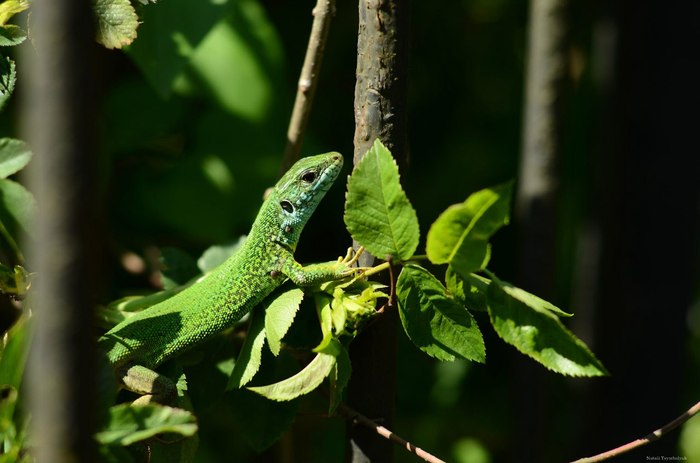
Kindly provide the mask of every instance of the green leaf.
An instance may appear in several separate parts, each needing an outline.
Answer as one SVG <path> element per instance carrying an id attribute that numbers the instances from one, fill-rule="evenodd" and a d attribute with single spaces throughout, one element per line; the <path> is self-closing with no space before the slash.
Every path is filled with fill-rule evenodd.
<path id="1" fill-rule="evenodd" d="M 143 13 L 143 23 L 138 41 L 128 50 L 129 54 L 161 97 L 167 97 L 172 93 L 173 83 L 184 70 L 200 43 L 228 11 L 227 2 L 192 2 L 188 0 L 170 0 L 161 4 L 157 8 L 145 9 Z"/>
<path id="2" fill-rule="evenodd" d="M 20 184 L 8 179 L 0 179 L 0 222 L 6 224 L 11 223 L 13 227 L 18 227 L 26 233 L 31 233 L 31 219 L 36 208 L 36 203 L 33 195 Z"/>
<path id="3" fill-rule="evenodd" d="M 452 361 L 457 356 L 470 360 L 485 362 L 485 347 L 481 333 L 471 314 L 455 300 L 448 297 L 445 289 L 436 278 L 425 269 L 417 265 L 409 264 L 404 267 L 398 279 L 396 290 L 400 316 L 405 331 L 414 344 L 429 355 L 444 361 Z"/>
<path id="4" fill-rule="evenodd" d="M 326 351 L 331 353 L 319 352 L 307 366 L 298 373 L 293 376 L 279 382 L 263 386 L 248 387 L 248 389 L 274 401 L 288 401 L 309 393 L 318 387 L 331 372 L 336 364 L 336 357 L 339 353 L 339 343 L 333 339 Z"/>
<path id="5" fill-rule="evenodd" d="M 137 313 L 145 309 L 172 297 L 187 288 L 201 280 L 199 279 L 192 279 L 185 284 L 161 291 L 145 295 L 137 295 L 127 296 L 111 302 L 106 306 L 97 306 L 97 319 L 100 327 L 108 330 Z"/>
<path id="6" fill-rule="evenodd" d="M 359 280 L 350 283 L 338 281 L 327 282 L 319 286 L 322 292 L 333 297 L 324 302 L 329 305 L 328 310 L 329 314 L 325 313 L 325 307 L 321 314 L 322 330 L 327 329 L 337 336 L 344 335 L 354 337 L 368 321 L 377 314 L 376 307 L 378 299 L 388 299 L 388 295 L 381 290 L 385 288 L 383 284 L 363 280 Z M 324 341 L 326 338 L 326 331 L 324 331 Z"/>
<path id="7" fill-rule="evenodd" d="M 253 122 L 261 122 L 274 110 L 278 93 L 278 75 L 282 73 L 280 41 L 258 1 L 239 1 L 229 3 L 235 9 L 233 14 L 216 24 L 193 52 L 186 71 L 178 76 L 172 86 L 177 93 L 190 96 L 195 95 L 207 96 L 227 112 Z"/>
<path id="8" fill-rule="evenodd" d="M 487 312 L 487 301 L 486 296 L 490 280 L 475 274 L 468 274 L 465 279 L 451 267 L 453 266 L 448 266 L 445 277 L 446 285 L 449 292 L 452 297 L 464 305 L 469 310 Z"/>
<path id="9" fill-rule="evenodd" d="M 13 415 L 16 403 L 16 393 L 19 390 L 25 367 L 30 337 L 30 323 L 23 317 L 17 321 L 7 333 L 4 343 L 0 343 L 0 387 L 7 396 L 5 400 L 0 399 L 0 426 L 3 421 L 10 421 Z"/>
<path id="10" fill-rule="evenodd" d="M 93 0 L 94 4 L 94 9 L 97 19 L 97 42 L 109 49 L 120 48 L 133 42 L 137 35 L 136 31 L 139 25 L 138 17 L 134 9 L 129 0 Z"/>
<path id="11" fill-rule="evenodd" d="M 305 293 L 299 288 L 293 288 L 293 289 L 283 292 L 276 296 L 267 306 L 265 310 L 265 319 L 264 323 L 268 344 L 272 353 L 276 356 L 279 355 L 281 347 L 281 341 L 291 326 Z"/>
<path id="12" fill-rule="evenodd" d="M 239 388 L 251 381 L 260 368 L 262 357 L 262 350 L 265 341 L 264 312 L 259 310 L 254 310 L 252 314 L 250 325 L 246 338 L 235 364 L 227 385 L 226 390 L 230 390 L 235 388 Z"/>
<path id="13" fill-rule="evenodd" d="M 564 375 L 575 376 L 598 376 L 607 375 L 606 369 L 582 341 L 565 328 L 557 316 L 565 313 L 549 303 L 507 283 L 494 278 L 489 286 L 488 293 L 488 310 L 491 322 L 498 335 L 507 343 L 512 345 L 524 354 L 531 357 L 549 369 Z"/>
<path id="14" fill-rule="evenodd" d="M 20 140 L 9 138 L 0 138 L 0 178 L 5 178 L 21 170 L 28 164 L 32 157 L 32 153 L 27 144 Z"/>
<path id="15" fill-rule="evenodd" d="M 28 0 L 4 0 L 0 5 L 0 26 L 5 25 L 10 18 L 16 14 L 20 13 L 26 10 L 29 6 Z"/>
<path id="16" fill-rule="evenodd" d="M 107 428 L 97 433 L 96 438 L 100 444 L 127 446 L 140 441 L 148 439 L 162 433 L 175 433 L 186 437 L 194 435 L 198 429 L 195 416 L 187 411 L 158 404 L 152 404 L 141 406 L 133 406 L 129 404 L 121 404 L 109 408 L 109 421 Z"/>
<path id="17" fill-rule="evenodd" d="M 509 219 L 512 184 L 511 182 L 482 190 L 472 194 L 462 203 L 451 206 L 442 213 L 432 225 L 427 236 L 426 251 L 431 263 L 438 264 L 450 263 L 460 274 L 464 275 L 483 269 L 489 260 L 490 254 L 488 240 L 499 228 L 508 223 Z"/>
<path id="18" fill-rule="evenodd" d="M 12 94 L 16 83 L 16 66 L 14 61 L 8 57 L 4 57 L 0 56 L 0 110 L 4 107 Z"/>
<path id="19" fill-rule="evenodd" d="M 165 290 L 173 290 L 178 287 L 186 284 L 195 277 L 199 275 L 199 270 L 195 261 L 189 254 L 179 249 L 171 247 L 164 247 L 161 250 L 160 264 L 161 262 L 161 282 Z"/>
<path id="20" fill-rule="evenodd" d="M 243 235 L 235 242 L 225 245 L 217 245 L 209 247 L 200 257 L 197 262 L 198 267 L 203 274 L 214 269 L 220 265 L 239 250 L 245 241 L 247 236 Z"/>
<path id="21" fill-rule="evenodd" d="M 318 345 L 312 350 L 315 352 L 321 352 L 327 348 L 333 338 L 333 328 L 334 324 L 333 319 L 333 312 L 332 303 L 333 299 L 327 295 L 322 293 L 315 293 L 316 308 L 322 334 L 322 339 Z"/>
<path id="22" fill-rule="evenodd" d="M 447 290 L 452 298 L 464 304 L 466 300 L 466 295 L 469 290 L 469 286 L 459 274 L 450 266 L 448 266 L 445 276 L 445 283 Z M 465 284 L 467 287 L 465 290 Z"/>
<path id="23" fill-rule="evenodd" d="M 416 214 L 400 184 L 398 168 L 389 150 L 377 139 L 370 149 L 356 166 L 348 181 L 348 189 L 346 197 L 344 220 L 351 235 L 372 254 L 382 259 L 389 256 L 405 261 L 413 255 L 419 243 L 419 228 Z"/>
<path id="24" fill-rule="evenodd" d="M 199 2 L 188 0 L 170 0 L 152 8 L 144 10 L 142 27 L 139 31 L 139 38 L 130 49 L 129 53 L 149 81 L 163 98 L 173 93 L 208 97 L 226 111 L 249 121 L 261 121 L 275 110 L 278 100 L 279 78 L 283 74 L 281 42 L 259 2 L 250 0 Z"/>
<path id="25" fill-rule="evenodd" d="M 351 362 L 346 348 L 340 345 L 340 350 L 336 358 L 336 362 L 329 376 L 330 392 L 329 415 L 333 415 L 343 399 L 343 393 L 349 381 L 351 374 Z"/>
<path id="26" fill-rule="evenodd" d="M 555 306 L 551 303 L 539 297 L 513 285 L 507 282 L 495 278 L 491 284 L 495 284 L 509 296 L 512 298 L 517 300 L 539 312 L 548 311 L 558 316 L 568 317 L 572 317 L 573 315 L 562 310 Z"/>
<path id="27" fill-rule="evenodd" d="M 18 26 L 14 25 L 5 25 L 0 27 L 0 46 L 13 46 L 18 45 L 25 41 L 27 37 L 27 33 L 23 29 Z"/>

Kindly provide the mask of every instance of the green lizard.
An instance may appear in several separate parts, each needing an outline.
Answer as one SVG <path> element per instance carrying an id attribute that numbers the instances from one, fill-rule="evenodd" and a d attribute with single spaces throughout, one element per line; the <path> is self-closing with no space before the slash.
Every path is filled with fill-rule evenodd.
<path id="1" fill-rule="evenodd" d="M 354 265 L 361 251 L 353 255 L 350 250 L 345 257 L 333 262 L 303 266 L 296 261 L 293 255 L 302 229 L 340 172 L 344 158 L 337 152 L 300 159 L 278 182 L 264 202 L 242 248 L 217 268 L 186 289 L 120 323 L 101 337 L 98 343 L 116 374 L 120 386 L 142 395 L 135 403 L 170 402 L 176 398 L 176 389 L 172 380 L 154 371 L 160 364 L 229 327 L 239 320 L 288 278 L 297 285 L 306 286 L 353 275 L 360 270 Z"/>

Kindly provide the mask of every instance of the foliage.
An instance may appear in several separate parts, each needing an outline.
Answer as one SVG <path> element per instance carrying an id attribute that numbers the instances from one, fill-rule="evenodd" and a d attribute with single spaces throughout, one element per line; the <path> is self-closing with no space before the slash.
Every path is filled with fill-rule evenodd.
<path id="1" fill-rule="evenodd" d="M 28 420 L 22 406 L 22 381 L 28 348 L 30 320 L 23 310 L 23 300 L 30 289 L 32 276 L 24 267 L 24 255 L 18 243 L 22 235 L 31 232 L 31 220 L 36 208 L 34 196 L 12 177 L 25 168 L 32 158 L 32 152 L 24 141 L 4 136 L 0 138 L 0 313 L 1 317 L 0 332 L 5 335 L 0 347 L 0 461 L 15 462 L 31 461 L 26 452 L 27 428 Z M 7 23 L 14 15 L 27 9 L 29 5 L 26 0 L 6 0 L 0 4 L 0 48 L 0 83 L 0 110 L 6 107 L 14 91 L 17 77 L 15 61 L 7 54 L 8 48 L 22 43 L 27 37 L 26 31 L 16 25 Z"/>
<path id="2" fill-rule="evenodd" d="M 193 436 L 197 429 L 195 418 L 191 413 L 181 409 L 157 405 L 130 406 L 132 404 L 121 404 L 110 408 L 109 427 L 96 434 L 96 439 L 100 444 L 109 445 L 127 446 L 163 433 L 173 433 L 185 436 Z"/>
<path id="3" fill-rule="evenodd" d="M 97 18 L 97 41 L 109 49 L 118 48 L 131 44 L 136 37 L 136 30 L 138 26 L 138 18 L 134 9 L 129 0 L 93 0 L 93 6 L 95 14 Z"/>
<path id="4" fill-rule="evenodd" d="M 386 149 L 379 143 L 375 143 L 358 164 L 348 183 L 348 190 L 345 211 L 345 222 L 352 236 L 365 246 L 368 251 L 381 258 L 409 259 L 418 247 L 419 235 L 418 221 L 414 210 L 399 183 L 398 167 Z"/>
<path id="5" fill-rule="evenodd" d="M 8 461 L 19 461 L 19 455 L 24 452 L 24 444 L 26 436 L 27 418 L 21 409 L 22 405 L 19 400 L 21 396 L 20 390 L 27 357 L 29 337 L 29 321 L 25 318 L 20 318 L 7 334 L 7 341 L 0 348 L 0 459 L 7 455 Z"/>
<path id="6" fill-rule="evenodd" d="M 448 264 L 464 294 L 465 279 L 481 283 L 470 288 L 471 297 L 485 303 L 490 315 L 490 320 L 499 336 L 550 369 L 559 373 L 578 376 L 596 376 L 606 374 L 605 369 L 579 339 L 565 329 L 556 317 L 567 314 L 549 303 L 523 290 L 504 283 L 493 276 L 489 284 L 472 273 L 485 270 L 490 254 L 489 238 L 503 225 L 509 222 L 510 184 L 475 192 L 461 204 L 449 207 L 431 226 L 427 240 L 427 256 L 434 264 Z M 402 323 L 409 338 L 424 352 L 441 360 L 453 360 L 457 357 L 484 362 L 485 356 L 482 335 L 463 298 L 455 297 L 426 269 L 410 262 L 412 258 L 403 258 L 398 250 L 387 253 L 396 256 L 396 263 L 407 262 L 395 285 Z M 370 196 L 365 191 L 400 190 L 395 164 L 388 150 L 377 141 L 371 150 L 372 156 L 369 161 L 362 160 L 348 182 L 348 204 L 352 197 L 356 208 L 363 211 L 366 204 L 370 220 L 360 226 L 361 212 L 345 216 L 350 230 L 376 228 L 374 220 L 380 210 L 393 210 L 397 195 Z M 394 214 L 393 223 L 409 224 L 388 232 L 354 235 L 355 240 L 371 249 L 390 249 L 405 236 L 418 236 L 418 224 L 414 212 L 409 203 Z M 358 181 L 353 181 L 353 177 L 364 175 L 363 163 L 370 163 L 374 188 Z M 362 184 L 361 193 L 352 193 L 353 185 Z"/>

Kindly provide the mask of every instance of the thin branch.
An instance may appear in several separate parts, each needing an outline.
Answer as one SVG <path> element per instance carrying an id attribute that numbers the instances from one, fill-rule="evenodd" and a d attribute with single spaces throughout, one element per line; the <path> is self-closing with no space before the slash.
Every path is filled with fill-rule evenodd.
<path id="1" fill-rule="evenodd" d="M 700 402 L 697 402 L 685 412 L 672 421 L 642 438 L 633 441 L 608 451 L 593 456 L 580 459 L 571 463 L 594 463 L 603 461 L 617 456 L 660 439 L 662 437 L 700 412 Z"/>
<path id="2" fill-rule="evenodd" d="M 313 10 L 314 19 L 303 65 L 298 83 L 296 98 L 287 133 L 287 142 L 284 152 L 281 173 L 286 172 L 291 165 L 298 159 L 318 80 L 323 53 L 327 39 L 331 18 L 335 12 L 335 0 L 318 0 Z"/>
<path id="3" fill-rule="evenodd" d="M 383 271 L 389 268 L 390 267 L 389 262 L 384 262 L 376 266 L 368 268 L 369 269 L 365 271 L 360 275 L 363 277 L 368 277 L 374 275 Z"/>
<path id="4" fill-rule="evenodd" d="M 429 463 L 445 463 L 444 461 L 407 441 L 395 434 L 390 430 L 378 424 L 346 405 L 342 403 L 338 410 L 355 424 L 359 424 L 372 430 L 381 436 L 402 447 L 409 452 L 414 454 Z"/>

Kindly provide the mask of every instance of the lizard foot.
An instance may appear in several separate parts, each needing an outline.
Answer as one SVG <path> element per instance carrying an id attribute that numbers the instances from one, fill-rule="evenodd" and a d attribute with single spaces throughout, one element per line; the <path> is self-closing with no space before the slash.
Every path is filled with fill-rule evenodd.
<path id="1" fill-rule="evenodd" d="M 356 251 L 351 247 L 349 247 L 346 254 L 344 258 L 339 256 L 338 263 L 349 267 L 354 266 L 358 261 L 360 257 L 364 251 L 364 247 L 360 246 Z"/>

